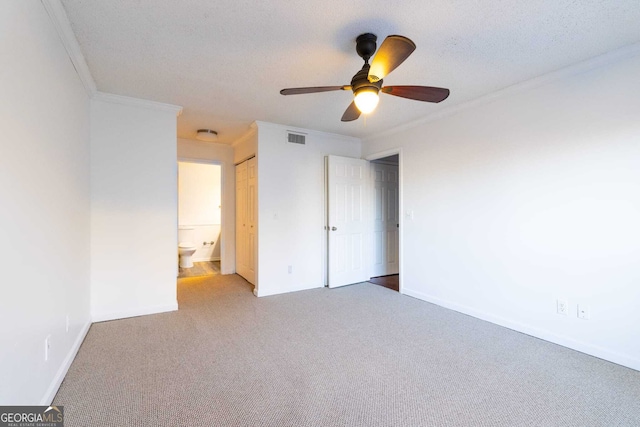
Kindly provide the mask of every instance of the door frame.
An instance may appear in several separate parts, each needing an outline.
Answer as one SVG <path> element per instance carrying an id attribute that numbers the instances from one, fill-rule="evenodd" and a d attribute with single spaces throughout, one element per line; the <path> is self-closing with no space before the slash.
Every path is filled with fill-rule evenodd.
<path id="1" fill-rule="evenodd" d="M 404 217 L 403 213 L 405 209 L 401 208 L 404 206 L 403 183 L 403 159 L 402 148 L 396 148 L 377 152 L 362 157 L 369 162 L 394 155 L 398 155 L 398 195 L 399 229 L 398 240 L 399 274 L 399 293 L 403 294 L 404 261 L 403 252 Z M 371 223 L 372 230 L 371 231 L 373 234 L 373 223 Z"/>
<path id="2" fill-rule="evenodd" d="M 221 175 L 220 184 L 221 205 L 223 205 L 226 197 L 225 180 L 225 165 L 220 161 L 216 160 L 196 158 L 178 157 L 176 162 L 207 164 L 209 165 L 220 166 L 220 171 Z M 220 267 L 221 273 L 227 271 L 229 260 L 224 256 L 226 236 L 223 230 L 225 230 L 227 218 L 225 216 L 224 209 L 221 209 L 220 216 L 220 234 L 219 238 L 220 244 Z M 176 235 L 177 237 L 178 225 L 178 216 L 176 212 Z M 176 193 L 176 210 L 178 210 L 178 193 Z M 178 272 L 178 265 L 176 265 L 176 272 Z M 233 269 L 235 272 L 235 265 Z M 177 172 L 177 178 L 179 179 Z"/>

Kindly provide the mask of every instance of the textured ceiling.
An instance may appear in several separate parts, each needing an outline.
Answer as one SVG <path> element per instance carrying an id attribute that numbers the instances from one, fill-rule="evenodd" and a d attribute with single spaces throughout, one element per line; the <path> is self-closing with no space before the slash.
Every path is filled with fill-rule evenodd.
<path id="1" fill-rule="evenodd" d="M 490 0 L 411 0 L 407 1 L 353 0 L 261 1 L 237 0 L 62 0 L 86 61 L 100 91 L 184 106 L 183 114 L 178 119 L 178 137 L 193 138 L 198 127 L 218 130 L 221 142 L 230 143 L 247 131 L 251 122 L 258 120 L 364 138 L 418 119 L 432 113 L 604 53 L 640 41 L 640 2 L 636 0 L 536 0 L 524 1 Z M 438 105 L 382 95 L 378 109 L 366 118 L 345 124 L 339 120 L 353 95 L 344 91 L 284 97 L 278 90 L 289 87 L 349 84 L 352 76 L 363 66 L 355 51 L 355 38 L 366 31 L 378 35 L 379 44 L 390 33 L 410 37 L 418 46 L 414 54 L 384 80 L 386 85 L 407 84 L 450 87 L 452 96 Z"/>

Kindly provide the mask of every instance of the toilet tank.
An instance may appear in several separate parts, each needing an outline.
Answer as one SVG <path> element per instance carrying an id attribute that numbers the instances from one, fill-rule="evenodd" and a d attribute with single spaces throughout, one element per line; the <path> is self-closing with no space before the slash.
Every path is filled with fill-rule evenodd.
<path id="1" fill-rule="evenodd" d="M 194 228 L 192 227 L 179 227 L 178 232 L 178 242 L 179 244 L 184 243 L 192 243 L 194 238 Z"/>

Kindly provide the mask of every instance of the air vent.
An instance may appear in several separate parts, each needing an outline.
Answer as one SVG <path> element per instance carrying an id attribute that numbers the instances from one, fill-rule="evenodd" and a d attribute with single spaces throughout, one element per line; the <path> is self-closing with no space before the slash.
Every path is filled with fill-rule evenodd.
<path id="1" fill-rule="evenodd" d="M 298 134 L 289 132 L 288 135 L 288 142 L 291 143 L 299 144 L 304 145 L 306 144 L 306 135 L 302 134 Z"/>

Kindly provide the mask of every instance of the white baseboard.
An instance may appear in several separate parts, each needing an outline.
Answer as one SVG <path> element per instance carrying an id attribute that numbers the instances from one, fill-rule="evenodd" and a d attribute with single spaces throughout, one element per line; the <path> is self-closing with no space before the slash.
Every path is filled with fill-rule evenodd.
<path id="1" fill-rule="evenodd" d="M 94 323 L 99 322 L 127 318 L 173 311 L 179 310 L 177 301 L 172 304 L 137 308 L 111 312 L 92 312 L 92 319 Z"/>
<path id="2" fill-rule="evenodd" d="M 567 336 L 559 335 L 549 330 L 541 329 L 497 316 L 462 305 L 435 297 L 416 291 L 404 288 L 403 294 L 449 309 L 483 320 L 529 335 L 593 356 L 636 370 L 640 371 L 640 359 L 632 356 L 611 351 L 602 347 L 576 340 Z"/>
<path id="3" fill-rule="evenodd" d="M 325 287 L 321 284 L 312 284 L 310 285 L 306 284 L 301 285 L 297 285 L 293 287 L 284 289 L 283 288 L 279 288 L 267 290 L 263 290 L 258 287 L 257 294 L 254 289 L 254 294 L 259 297 L 263 297 L 287 293 Z"/>
<path id="4" fill-rule="evenodd" d="M 87 322 L 82 328 L 62 364 L 58 370 L 52 382 L 40 402 L 40 406 L 49 406 L 52 402 L 73 361 L 78 351 L 88 332 L 92 322 Z"/>

